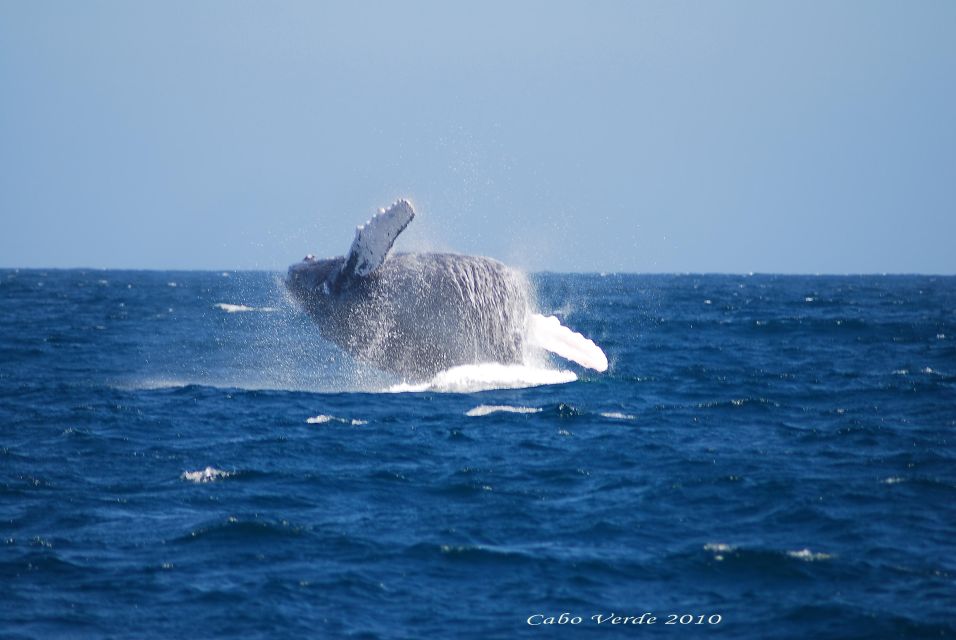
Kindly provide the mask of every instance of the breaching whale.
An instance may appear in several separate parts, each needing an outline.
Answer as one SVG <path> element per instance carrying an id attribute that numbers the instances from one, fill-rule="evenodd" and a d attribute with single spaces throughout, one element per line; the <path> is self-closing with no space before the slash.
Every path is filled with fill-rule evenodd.
<path id="1" fill-rule="evenodd" d="M 348 255 L 320 260 L 310 255 L 290 268 L 285 282 L 288 290 L 315 322 L 323 336 L 353 356 L 380 369 L 412 379 L 425 379 L 454 366 L 492 362 L 508 364 L 522 363 L 530 350 L 541 348 L 600 372 L 607 369 L 607 360 L 602 350 L 590 340 L 560 324 L 557 318 L 536 314 L 530 286 L 524 274 L 490 258 L 446 253 L 408 253 L 388 254 L 395 240 L 414 218 L 414 209 L 408 200 L 399 200 L 358 227 Z"/>

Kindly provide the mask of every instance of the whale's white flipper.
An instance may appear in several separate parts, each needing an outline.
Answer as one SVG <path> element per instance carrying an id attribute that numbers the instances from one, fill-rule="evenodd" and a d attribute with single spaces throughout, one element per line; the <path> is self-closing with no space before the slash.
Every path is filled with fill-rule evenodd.
<path id="1" fill-rule="evenodd" d="M 530 314 L 528 318 L 528 325 L 527 336 L 530 343 L 583 366 L 601 372 L 607 371 L 608 366 L 608 360 L 602 349 L 591 340 L 576 332 L 562 325 L 556 317 L 537 314 Z"/>
<path id="2" fill-rule="evenodd" d="M 376 270 L 384 261 L 397 236 L 404 230 L 414 217 L 414 211 L 410 202 L 401 198 L 387 209 L 383 209 L 365 224 L 357 227 L 355 236 L 339 277 L 366 276 Z"/>

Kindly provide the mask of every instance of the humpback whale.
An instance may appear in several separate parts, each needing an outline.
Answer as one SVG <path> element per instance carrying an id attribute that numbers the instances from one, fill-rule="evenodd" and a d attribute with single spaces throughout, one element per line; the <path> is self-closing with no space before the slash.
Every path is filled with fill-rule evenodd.
<path id="1" fill-rule="evenodd" d="M 358 228 L 348 254 L 322 260 L 309 255 L 289 268 L 285 282 L 287 289 L 317 325 L 321 334 L 349 354 L 378 368 L 411 379 L 424 379 L 458 365 L 492 362 L 507 364 L 521 363 L 532 349 L 543 349 L 598 371 L 607 370 L 607 360 L 602 350 L 590 340 L 560 324 L 557 318 L 537 314 L 530 286 L 524 274 L 492 258 L 446 253 L 389 253 L 397 237 L 416 216 L 410 202 L 402 198 Z"/>

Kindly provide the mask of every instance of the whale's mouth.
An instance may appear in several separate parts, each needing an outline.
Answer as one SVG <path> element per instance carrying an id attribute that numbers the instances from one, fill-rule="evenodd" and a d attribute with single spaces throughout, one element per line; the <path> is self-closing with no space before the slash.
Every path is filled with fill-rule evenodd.
<path id="1" fill-rule="evenodd" d="M 457 366 L 440 372 L 427 381 L 418 383 L 402 382 L 389 387 L 384 390 L 391 393 L 420 392 L 469 393 L 494 390 L 527 388 L 538 386 L 569 383 L 577 380 L 577 375 L 571 371 L 549 368 L 537 365 L 523 364 L 480 363 Z"/>
<path id="2" fill-rule="evenodd" d="M 336 258 L 318 259 L 313 256 L 309 255 L 300 262 L 290 266 L 283 281 L 285 288 L 292 292 L 297 296 L 305 298 L 316 292 L 328 292 L 328 287 L 324 285 L 330 281 L 333 275 L 339 271 L 344 260 L 340 257 Z"/>

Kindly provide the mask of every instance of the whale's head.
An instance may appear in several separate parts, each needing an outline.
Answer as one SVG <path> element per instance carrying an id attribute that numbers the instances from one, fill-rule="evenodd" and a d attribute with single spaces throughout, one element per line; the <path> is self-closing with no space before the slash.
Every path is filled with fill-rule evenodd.
<path id="1" fill-rule="evenodd" d="M 316 259 L 313 255 L 308 255 L 300 262 L 289 267 L 285 282 L 287 288 L 299 301 L 311 305 L 320 304 L 324 298 L 332 296 L 335 289 L 335 284 L 344 263 L 344 257 L 339 257 L 324 259 Z"/>

